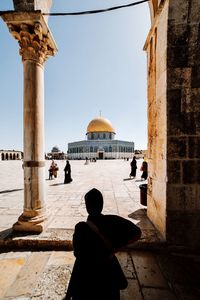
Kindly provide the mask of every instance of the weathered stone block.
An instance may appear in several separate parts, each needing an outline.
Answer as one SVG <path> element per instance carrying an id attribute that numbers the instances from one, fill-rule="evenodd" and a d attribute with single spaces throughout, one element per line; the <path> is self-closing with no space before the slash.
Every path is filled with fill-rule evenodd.
<path id="1" fill-rule="evenodd" d="M 166 230 L 167 238 L 168 242 L 173 244 L 176 245 L 184 245 L 189 248 L 200 249 L 200 237 L 199 233 L 200 223 L 200 215 L 199 211 L 197 211 L 193 213 L 181 212 L 177 212 L 169 211 L 167 214 L 167 226 Z"/>
<path id="2" fill-rule="evenodd" d="M 13 0 L 14 8 L 17 11 L 26 11 L 41 10 L 43 12 L 47 13 L 49 12 L 52 5 L 52 0 Z"/>
<path id="3" fill-rule="evenodd" d="M 173 210 L 176 211 L 194 211 L 198 208 L 197 201 L 197 194 L 196 185 L 182 185 L 168 184 L 167 191 L 167 206 L 169 211 Z"/>
<path id="4" fill-rule="evenodd" d="M 196 133 L 196 127 L 198 123 L 198 121 L 195 114 L 193 113 L 188 113 L 186 114 L 182 113 L 179 115 L 173 113 L 169 115 L 168 122 L 168 134 L 171 135 L 180 135 L 184 134 L 195 135 Z"/>
<path id="5" fill-rule="evenodd" d="M 188 40 L 190 33 L 190 27 L 188 24 L 182 25 L 184 24 L 170 24 L 168 28 L 168 45 L 175 46 L 181 47 L 179 46 L 187 47 Z"/>
<path id="6" fill-rule="evenodd" d="M 191 87 L 191 68 L 184 67 L 186 68 L 174 67 L 177 65 L 173 64 L 173 68 L 168 68 L 167 78 L 168 88 L 173 89 L 178 89 L 182 88 Z"/>
<path id="7" fill-rule="evenodd" d="M 187 88 L 182 90 L 182 112 L 187 112 L 185 113 L 192 112 L 200 112 L 200 88 L 196 88 L 190 89 L 192 88 Z"/>
<path id="8" fill-rule="evenodd" d="M 179 115 L 181 112 L 181 89 L 171 89 L 167 91 L 167 108 L 168 112 L 171 116 L 171 114 Z"/>
<path id="9" fill-rule="evenodd" d="M 200 4 L 199 0 L 192 0 L 192 4 L 189 11 L 189 19 L 191 22 L 195 22 L 199 23 L 200 9 Z"/>
<path id="10" fill-rule="evenodd" d="M 167 206 L 168 210 L 183 211 L 185 210 L 184 193 L 182 186 L 172 184 L 168 184 L 167 189 Z"/>
<path id="11" fill-rule="evenodd" d="M 194 88 L 199 88 L 200 86 L 200 67 L 198 64 L 196 67 L 195 65 L 192 69 L 191 80 L 191 87 Z"/>
<path id="12" fill-rule="evenodd" d="M 200 183 L 200 160 L 196 160 L 194 161 L 192 160 L 182 161 L 183 177 L 183 183 L 186 184 Z"/>
<path id="13" fill-rule="evenodd" d="M 178 24 L 187 24 L 188 18 L 189 2 L 191 1 L 179 0 L 174 1 L 176 2 L 172 1 L 169 6 L 169 10 L 168 17 L 170 21 L 170 25 L 173 21 L 173 23 Z"/>
<path id="14" fill-rule="evenodd" d="M 184 68 L 188 67 L 188 50 L 187 46 L 170 46 L 168 47 L 168 51 L 167 58 L 168 56 L 167 65 L 169 67 L 180 68 Z"/>
<path id="15" fill-rule="evenodd" d="M 185 137 L 169 137 L 168 140 L 167 145 L 168 143 L 168 158 L 186 158 L 187 156 L 187 138 Z"/>
<path id="16" fill-rule="evenodd" d="M 167 165 L 167 171 L 168 183 L 172 183 L 177 184 L 181 183 L 181 163 L 180 161 L 172 160 L 168 160 Z"/>
<path id="17" fill-rule="evenodd" d="M 196 136 L 198 137 L 189 137 L 189 158 L 200 158 L 200 136 Z"/>

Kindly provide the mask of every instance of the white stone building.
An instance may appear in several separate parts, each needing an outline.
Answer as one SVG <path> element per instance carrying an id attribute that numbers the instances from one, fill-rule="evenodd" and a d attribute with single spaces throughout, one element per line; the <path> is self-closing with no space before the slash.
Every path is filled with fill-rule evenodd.
<path id="1" fill-rule="evenodd" d="M 92 120 L 87 127 L 86 138 L 88 139 L 80 141 L 68 143 L 68 158 L 71 159 L 87 159 L 85 158 L 92 159 L 94 158 L 99 159 L 114 159 L 131 158 L 134 154 L 134 142 L 125 141 L 119 140 L 115 140 L 115 131 L 111 123 L 108 119 L 101 117 L 97 117 Z"/>
<path id="2" fill-rule="evenodd" d="M 10 150 L 0 150 L 0 161 L 3 160 L 1 161 L 8 160 L 21 160 L 23 157 L 23 153 L 22 151 Z"/>

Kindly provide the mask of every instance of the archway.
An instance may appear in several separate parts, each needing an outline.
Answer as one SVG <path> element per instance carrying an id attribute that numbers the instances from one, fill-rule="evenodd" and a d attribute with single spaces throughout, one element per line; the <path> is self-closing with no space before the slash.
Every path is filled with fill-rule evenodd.
<path id="1" fill-rule="evenodd" d="M 163 235 L 167 241 L 184 245 L 200 245 L 198 229 L 199 220 L 200 176 L 199 172 L 200 168 L 200 136 L 199 132 L 200 124 L 200 115 L 199 100 L 200 96 L 199 63 L 199 18 L 200 2 L 180 0 L 176 1 L 160 0 L 150 0 L 149 4 L 152 24 L 145 46 L 147 52 L 148 62 L 148 149 L 149 170 L 148 189 L 148 216 Z M 8 159 L 8 153 L 5 158 Z"/>

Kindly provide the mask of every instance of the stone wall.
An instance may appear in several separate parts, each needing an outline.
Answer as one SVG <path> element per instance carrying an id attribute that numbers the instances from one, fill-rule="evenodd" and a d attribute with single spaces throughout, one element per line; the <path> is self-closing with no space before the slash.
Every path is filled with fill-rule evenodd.
<path id="1" fill-rule="evenodd" d="M 148 189 L 148 207 L 147 212 L 149 217 L 165 238 L 166 236 L 166 149 L 167 133 L 166 126 L 167 122 L 166 107 L 166 66 L 167 44 L 167 29 L 168 9 L 168 5 L 166 4 L 155 19 L 146 42 L 145 47 L 147 51 L 148 63 L 148 162 L 149 166 Z"/>
<path id="2" fill-rule="evenodd" d="M 200 0 L 182 0 L 170 1 L 166 0 L 157 2 L 158 11 L 153 17 L 151 29 L 145 45 L 148 58 L 148 149 L 149 167 L 148 190 L 148 216 L 169 243 L 183 246 L 200 247 L 200 237 L 199 233 L 200 221 L 200 41 L 200 25 L 199 21 L 200 11 Z"/>
<path id="3" fill-rule="evenodd" d="M 190 246 L 200 245 L 200 236 L 199 232 L 200 222 L 200 22 L 200 4 L 199 0 L 193 0 L 189 1 L 183 0 L 171 1 L 169 8 L 168 27 L 168 43 L 167 66 L 167 114 L 168 118 L 167 125 L 167 155 L 168 159 L 167 168 L 168 177 L 167 190 L 167 237 L 171 242 L 192 245 Z"/>

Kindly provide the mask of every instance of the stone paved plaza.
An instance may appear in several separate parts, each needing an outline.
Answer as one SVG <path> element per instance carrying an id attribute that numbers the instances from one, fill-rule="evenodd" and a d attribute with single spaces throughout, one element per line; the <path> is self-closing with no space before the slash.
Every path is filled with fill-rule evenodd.
<path id="1" fill-rule="evenodd" d="M 139 189 L 141 172 L 139 171 L 142 160 L 138 160 L 138 171 L 136 180 L 129 180 L 130 162 L 122 160 L 98 161 L 85 166 L 84 161 L 71 161 L 73 183 L 63 185 L 65 161 L 58 161 L 59 168 L 58 179 L 48 180 L 48 168 L 51 162 L 46 161 L 46 182 L 47 198 L 46 203 L 49 216 L 47 230 L 38 236 L 25 235 L 20 238 L 24 240 L 23 251 L 15 247 L 19 244 L 19 237 L 10 239 L 15 242 L 7 247 L 6 233 L 11 232 L 11 227 L 23 210 L 23 170 L 21 161 L 6 161 L 0 162 L 0 242 L 0 299 L 5 300 L 11 299 L 16 300 L 60 300 L 64 298 L 74 261 L 73 251 L 55 251 L 52 245 L 57 246 L 60 238 L 63 247 L 66 238 L 71 238 L 75 223 L 86 218 L 86 213 L 84 205 L 84 194 L 91 188 L 95 187 L 101 190 L 104 196 L 104 213 L 118 214 L 127 218 L 138 224 L 142 230 L 141 240 L 147 241 L 142 248 L 135 246 L 117 254 L 129 283 L 128 288 L 121 292 L 121 300 L 200 300 L 200 292 L 198 280 L 200 273 L 200 259 L 198 255 L 172 252 L 161 247 L 159 251 L 151 248 L 152 241 L 161 241 L 158 234 L 146 216 L 146 208 L 140 204 L 140 193 Z M 42 243 L 51 244 L 51 251 L 39 251 L 34 246 L 34 238 Z"/>
<path id="2" fill-rule="evenodd" d="M 87 215 L 84 204 L 84 196 L 87 191 L 94 187 L 98 188 L 103 193 L 104 199 L 104 209 L 102 213 L 117 214 L 127 218 L 134 212 L 145 207 L 140 204 L 140 191 L 138 186 L 142 183 L 140 179 L 141 173 L 139 170 L 142 160 L 138 160 L 138 170 L 136 180 L 129 180 L 130 166 L 130 161 L 118 160 L 100 160 L 95 163 L 91 162 L 86 166 L 84 160 L 79 161 L 75 160 L 71 162 L 72 175 L 73 181 L 69 184 L 63 184 L 64 180 L 64 171 L 65 161 L 57 161 L 59 168 L 57 179 L 48 180 L 48 169 L 51 161 L 46 161 L 46 203 L 48 219 L 48 228 L 73 229 L 75 224 L 81 220 L 85 220 Z M 0 214 L 1 216 L 0 229 L 6 229 L 12 226 L 23 210 L 23 176 L 22 161 L 0 161 Z"/>

